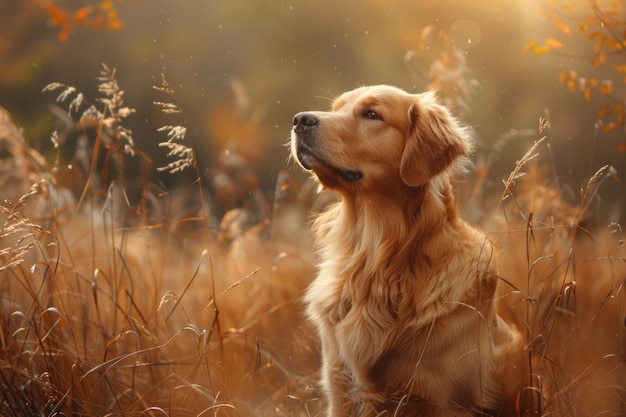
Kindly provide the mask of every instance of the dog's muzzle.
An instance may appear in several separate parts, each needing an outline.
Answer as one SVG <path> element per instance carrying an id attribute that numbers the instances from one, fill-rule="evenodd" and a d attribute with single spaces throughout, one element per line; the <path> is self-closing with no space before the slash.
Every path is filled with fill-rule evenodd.
<path id="1" fill-rule="evenodd" d="M 316 149 L 316 131 L 320 124 L 320 120 L 315 114 L 308 112 L 302 112 L 295 115 L 293 121 L 293 130 L 296 141 L 294 149 L 297 158 L 304 169 L 315 171 L 323 182 L 326 176 L 322 172 L 333 172 L 341 177 L 346 181 L 352 183 L 357 182 L 363 178 L 363 174 L 360 170 L 344 169 L 335 167 L 328 163 Z"/>

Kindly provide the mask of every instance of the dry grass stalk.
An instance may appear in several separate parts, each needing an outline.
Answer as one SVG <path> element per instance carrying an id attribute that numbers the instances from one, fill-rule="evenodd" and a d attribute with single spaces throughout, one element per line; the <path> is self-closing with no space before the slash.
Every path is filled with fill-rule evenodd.
<path id="1" fill-rule="evenodd" d="M 169 149 L 167 157 L 176 157 L 176 159 L 164 167 L 156 168 L 160 171 L 167 171 L 172 174 L 185 170 L 187 168 L 192 168 L 196 169 L 196 173 L 199 174 L 197 165 L 195 153 L 192 146 L 187 146 L 183 143 L 187 132 L 187 127 L 180 125 L 167 125 L 158 129 L 159 132 L 166 132 L 167 136 L 167 141 L 159 143 L 159 146 Z M 154 104 L 160 108 L 162 113 L 183 115 L 183 111 L 177 104 L 169 102 L 155 101 Z M 154 89 L 169 96 L 172 100 L 175 98 L 175 92 L 169 85 L 164 74 L 161 74 L 161 86 L 153 86 Z"/>

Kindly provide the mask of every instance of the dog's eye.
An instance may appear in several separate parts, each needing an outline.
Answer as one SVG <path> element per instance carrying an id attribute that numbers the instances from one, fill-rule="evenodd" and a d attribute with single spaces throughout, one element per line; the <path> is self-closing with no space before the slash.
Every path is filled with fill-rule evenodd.
<path id="1" fill-rule="evenodd" d="M 367 109 L 362 112 L 363 117 L 373 120 L 378 120 L 382 121 L 383 119 L 381 115 L 375 111 L 368 109 Z"/>

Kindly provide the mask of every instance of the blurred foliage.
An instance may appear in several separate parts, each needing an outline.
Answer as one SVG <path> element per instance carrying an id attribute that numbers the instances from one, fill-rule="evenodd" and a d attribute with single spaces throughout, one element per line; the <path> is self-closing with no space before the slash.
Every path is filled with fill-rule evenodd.
<path id="1" fill-rule="evenodd" d="M 51 52 L 46 49 L 42 34 L 46 29 L 39 10 L 30 6 L 25 2 L 1 2 L 0 7 L 0 21 L 2 25 L 0 41 L 0 59 L 2 63 L 0 70 L 0 84 L 14 83 L 22 85 L 32 80 L 41 70 L 40 66 L 32 65 L 32 61 L 47 60 Z"/>
<path id="2" fill-rule="evenodd" d="M 470 111 L 470 101 L 479 84 L 478 80 L 473 78 L 467 60 L 467 53 L 452 41 L 449 31 L 439 30 L 431 24 L 422 29 L 416 48 L 407 52 L 404 58 L 409 65 L 413 63 L 416 68 L 415 76 L 422 70 L 428 80 L 427 90 L 437 90 L 439 100 L 448 107 L 455 110 L 460 115 L 467 115 Z M 416 58 L 421 58 L 422 62 L 430 62 L 429 70 L 419 69 L 419 64 L 415 65 Z"/>
<path id="3" fill-rule="evenodd" d="M 120 18 L 115 3 L 120 3 L 126 0 L 103 0 L 94 5 L 85 5 L 72 10 L 70 8 L 59 5 L 58 2 L 51 0 L 36 0 L 37 4 L 49 15 L 50 22 L 53 26 L 62 29 L 57 38 L 62 42 L 67 41 L 72 30 L 76 27 L 83 27 L 95 30 L 121 30 L 124 24 Z"/>
<path id="4" fill-rule="evenodd" d="M 600 0 L 589 0 L 584 8 L 567 2 L 563 3 L 555 0 L 549 0 L 547 9 L 540 11 L 557 28 L 561 38 L 547 37 L 542 43 L 532 39 L 525 47 L 526 52 L 531 51 L 536 55 L 552 53 L 578 60 L 582 59 L 587 60 L 594 68 L 603 66 L 611 70 L 604 79 L 591 75 L 583 76 L 571 69 L 560 70 L 559 82 L 569 88 L 571 92 L 581 92 L 586 102 L 591 102 L 593 93 L 606 97 L 596 115 L 602 121 L 601 130 L 606 133 L 620 128 L 624 142 L 617 149 L 618 153 L 626 152 L 626 103 L 623 98 L 626 90 L 626 66 L 623 62 L 626 57 L 626 21 L 623 2 L 615 0 L 606 1 Z M 582 43 L 589 47 L 582 55 L 577 51 L 568 50 L 568 46 Z"/>
<path id="5" fill-rule="evenodd" d="M 440 99 L 473 128 L 479 145 L 476 160 L 488 187 L 499 183 L 517 157 L 535 139 L 537 120 L 548 108 L 555 133 L 550 145 L 554 152 L 571 156 L 554 160 L 554 168 L 576 190 L 598 167 L 590 167 L 589 154 L 623 172 L 624 159 L 615 152 L 615 141 L 589 141 L 597 115 L 577 102 L 552 74 L 566 68 L 585 75 L 587 80 L 613 81 L 611 95 L 621 94 L 609 63 L 614 55 L 608 54 L 606 65 L 582 65 L 559 53 L 570 48 L 573 55 L 581 54 L 584 45 L 568 41 L 555 25 L 545 25 L 546 15 L 537 16 L 537 3 L 520 0 L 473 2 L 446 0 L 428 4 L 420 0 L 363 0 L 358 8 L 351 3 L 328 0 L 261 0 L 150 0 L 33 0 L 0 2 L 0 98 L 14 121 L 23 128 L 28 142 L 51 162 L 58 156 L 49 139 L 53 129 L 62 134 L 67 111 L 56 106 L 40 90 L 52 81 L 74 86 L 88 97 L 99 96 L 93 80 L 104 62 L 118 69 L 119 83 L 125 87 L 124 100 L 137 110 L 124 121 L 136 144 L 154 163 L 134 166 L 140 158 L 132 159 L 127 179 L 138 192 L 148 181 L 170 189 L 197 179 L 191 169 L 171 174 L 156 169 L 172 163 L 158 129 L 169 125 L 186 127 L 185 140 L 192 141 L 198 167 L 206 186 L 217 183 L 213 174 L 226 166 L 245 165 L 258 174 L 258 183 L 251 182 L 250 188 L 272 189 L 279 170 L 290 166 L 284 145 L 288 140 L 293 115 L 299 111 L 327 109 L 334 96 L 360 85 L 388 83 L 415 92 L 437 88 Z M 164 98 L 152 86 L 160 84 L 163 73 L 176 94 L 176 104 L 185 110 L 184 119 L 175 121 L 151 103 Z M 523 53 L 525 43 L 532 38 L 551 38 L 565 45 L 541 56 L 540 64 L 534 55 Z M 62 163 L 70 163 L 84 135 L 79 129 L 69 129 L 68 144 L 60 148 Z M 598 87 L 592 89 L 593 101 L 607 98 Z M 620 129 L 612 129 L 608 137 L 620 135 Z M 297 179 L 303 180 L 306 175 L 294 169 Z"/>

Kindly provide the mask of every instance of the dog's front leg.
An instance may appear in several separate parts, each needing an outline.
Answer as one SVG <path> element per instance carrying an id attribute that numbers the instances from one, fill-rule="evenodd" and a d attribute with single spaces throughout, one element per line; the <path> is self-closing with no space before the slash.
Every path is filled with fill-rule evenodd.
<path id="1" fill-rule="evenodd" d="M 322 356 L 321 385 L 327 399 L 327 417 L 346 417 L 353 415 L 353 401 L 350 394 L 351 377 L 340 356 L 338 347 L 332 338 L 322 336 Z"/>

